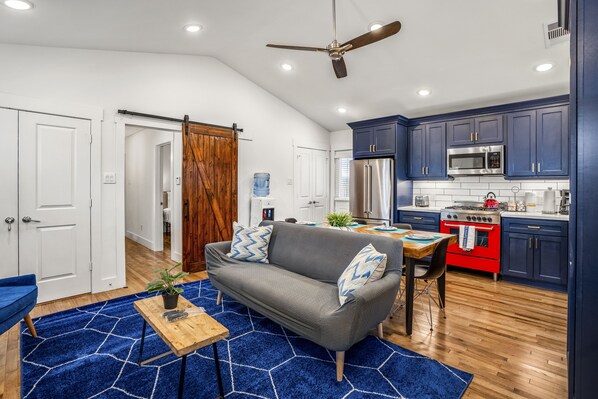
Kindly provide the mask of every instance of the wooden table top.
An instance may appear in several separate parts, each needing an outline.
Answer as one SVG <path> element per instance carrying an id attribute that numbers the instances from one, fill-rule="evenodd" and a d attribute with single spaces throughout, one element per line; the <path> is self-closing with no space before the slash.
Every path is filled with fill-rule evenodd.
<path id="1" fill-rule="evenodd" d="M 134 302 L 134 307 L 154 330 L 177 356 L 183 356 L 201 348 L 221 340 L 229 336 L 229 330 L 209 315 L 206 313 L 171 322 L 169 322 L 161 315 L 166 311 L 163 306 L 163 300 L 161 295 Z M 185 309 L 195 307 L 194 305 L 182 296 L 179 296 L 177 309 Z"/>
<path id="2" fill-rule="evenodd" d="M 456 235 L 433 232 L 426 231 L 410 230 L 403 233 L 382 232 L 382 231 L 371 230 L 371 228 L 376 226 L 368 225 L 366 226 L 358 227 L 351 229 L 356 232 L 376 235 L 388 237 L 396 239 L 400 239 L 408 234 L 416 233 L 439 237 L 433 241 L 427 241 L 417 242 L 409 240 L 403 240 L 403 252 L 405 257 L 420 259 L 433 254 L 434 250 L 441 240 L 447 237 L 451 237 L 449 244 L 457 243 L 457 237 Z"/>

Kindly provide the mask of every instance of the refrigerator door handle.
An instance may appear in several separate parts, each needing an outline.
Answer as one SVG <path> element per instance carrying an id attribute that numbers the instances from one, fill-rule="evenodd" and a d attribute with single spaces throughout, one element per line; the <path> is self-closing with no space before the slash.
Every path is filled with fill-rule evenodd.
<path id="1" fill-rule="evenodd" d="M 368 197 L 369 199 L 368 191 L 369 187 L 368 170 L 368 166 L 366 163 L 364 166 L 364 178 L 363 197 L 363 201 L 364 209 L 363 211 L 366 215 L 368 212 L 368 208 L 369 210 L 368 203 Z"/>
<path id="2" fill-rule="evenodd" d="M 368 183 L 369 187 L 368 190 L 369 194 L 368 207 L 368 212 L 371 213 L 372 213 L 372 207 L 373 197 L 372 193 L 373 189 L 372 184 L 372 166 L 370 165 L 368 165 L 369 170 Z"/>

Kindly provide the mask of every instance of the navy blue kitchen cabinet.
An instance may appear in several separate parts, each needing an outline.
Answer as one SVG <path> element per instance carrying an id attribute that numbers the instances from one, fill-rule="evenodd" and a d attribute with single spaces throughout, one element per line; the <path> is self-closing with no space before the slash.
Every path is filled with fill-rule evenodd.
<path id="1" fill-rule="evenodd" d="M 447 147 L 451 147 L 477 145 L 504 144 L 503 114 L 498 115 L 490 115 L 481 117 L 457 120 L 447 122 Z"/>
<path id="2" fill-rule="evenodd" d="M 396 149 L 396 123 L 386 124 L 359 128 L 353 130 L 353 148 L 354 158 L 362 158 L 388 156 L 394 156 Z"/>
<path id="3" fill-rule="evenodd" d="M 408 177 L 412 179 L 425 180 L 447 179 L 446 160 L 446 123 L 437 123 L 423 124 L 409 128 L 408 135 L 409 157 Z"/>
<path id="4" fill-rule="evenodd" d="M 399 211 L 399 223 L 405 223 L 410 224 L 414 230 L 428 231 L 433 232 L 440 232 L 440 213 L 430 212 L 404 211 Z"/>
<path id="5" fill-rule="evenodd" d="M 512 113 L 507 115 L 507 133 L 508 137 L 507 150 L 507 177 L 513 178 L 530 177 L 566 177 L 569 173 L 568 167 L 569 157 L 568 106 L 553 107 Z"/>
<path id="6" fill-rule="evenodd" d="M 514 218 L 503 218 L 503 224 L 501 258 L 501 273 L 504 280 L 535 286 L 564 290 L 567 285 L 568 223 L 560 221 Z"/>

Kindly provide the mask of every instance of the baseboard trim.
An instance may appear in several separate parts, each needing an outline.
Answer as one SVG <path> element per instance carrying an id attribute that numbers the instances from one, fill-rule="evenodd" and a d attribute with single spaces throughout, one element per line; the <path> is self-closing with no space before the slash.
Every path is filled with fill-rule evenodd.
<path id="1" fill-rule="evenodd" d="M 128 230 L 125 234 L 126 237 L 140 244 L 153 251 L 156 251 L 154 242 L 151 241 L 143 237 L 129 231 Z"/>

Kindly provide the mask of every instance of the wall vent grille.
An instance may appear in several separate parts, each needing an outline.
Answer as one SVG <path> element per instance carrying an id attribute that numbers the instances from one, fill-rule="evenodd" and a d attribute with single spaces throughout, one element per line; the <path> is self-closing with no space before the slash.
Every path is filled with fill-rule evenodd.
<path id="1" fill-rule="evenodd" d="M 544 29 L 545 47 L 549 48 L 554 45 L 561 43 L 564 43 L 569 41 L 570 32 L 566 30 L 562 27 L 559 27 L 557 22 L 548 24 L 544 24 Z"/>

